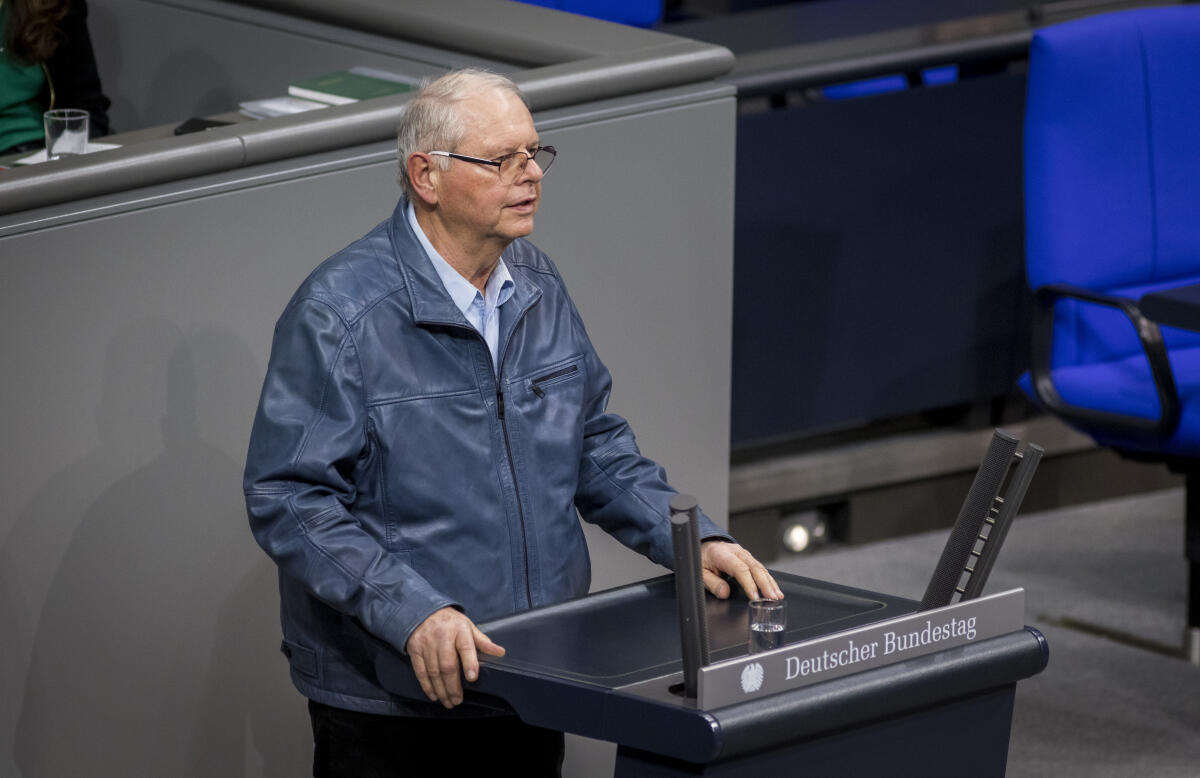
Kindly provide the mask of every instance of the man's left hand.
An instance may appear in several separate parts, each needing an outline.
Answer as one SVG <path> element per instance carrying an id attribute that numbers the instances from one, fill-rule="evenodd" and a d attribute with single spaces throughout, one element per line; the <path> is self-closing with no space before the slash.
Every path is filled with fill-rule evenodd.
<path id="1" fill-rule="evenodd" d="M 713 595 L 721 599 L 729 598 L 731 592 L 729 584 L 723 579 L 722 574 L 734 577 L 750 599 L 782 599 L 784 595 L 776 582 L 764 566 L 754 558 L 751 553 L 738 544 L 715 539 L 701 543 L 701 560 L 704 585 Z"/>

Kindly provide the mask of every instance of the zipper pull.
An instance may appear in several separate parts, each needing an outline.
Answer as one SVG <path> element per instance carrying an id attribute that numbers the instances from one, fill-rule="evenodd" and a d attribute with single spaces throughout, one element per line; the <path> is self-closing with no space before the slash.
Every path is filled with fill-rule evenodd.
<path id="1" fill-rule="evenodd" d="M 505 410 L 504 397 L 502 388 L 498 387 L 497 390 L 497 405 L 499 418 L 503 420 L 505 417 Z"/>

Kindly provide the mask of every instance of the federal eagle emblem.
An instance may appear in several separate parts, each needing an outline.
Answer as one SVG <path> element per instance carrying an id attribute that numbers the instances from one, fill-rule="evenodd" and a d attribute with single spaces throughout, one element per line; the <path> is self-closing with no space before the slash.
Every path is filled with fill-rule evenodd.
<path id="1" fill-rule="evenodd" d="M 748 694 L 758 691 L 762 685 L 764 677 L 764 670 L 761 664 L 757 662 L 754 662 L 745 666 L 741 674 L 741 686 L 743 691 Z"/>

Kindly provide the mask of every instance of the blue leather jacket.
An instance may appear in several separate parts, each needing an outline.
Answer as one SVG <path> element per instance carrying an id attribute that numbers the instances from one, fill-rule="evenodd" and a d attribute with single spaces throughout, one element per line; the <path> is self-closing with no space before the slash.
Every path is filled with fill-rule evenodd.
<path id="1" fill-rule="evenodd" d="M 391 218 L 317 268 L 296 293 L 276 326 L 271 357 L 250 442 L 244 485 L 251 526 L 257 541 L 279 565 L 284 646 L 296 687 L 310 699 L 343 708 L 381 713 L 411 713 L 414 707 L 382 690 L 373 671 L 378 651 L 403 650 L 411 633 L 430 613 L 451 604 L 477 622 L 587 594 L 591 565 L 577 515 L 604 528 L 624 544 L 669 567 L 672 562 L 668 502 L 673 493 L 661 468 L 641 455 L 626 421 L 606 411 L 611 381 L 552 262 L 530 243 L 517 239 L 502 255 L 514 278 L 514 294 L 500 309 L 499 380 L 486 344 L 453 303 L 407 222 L 402 200 Z M 725 535 L 705 518 L 701 536 Z"/>

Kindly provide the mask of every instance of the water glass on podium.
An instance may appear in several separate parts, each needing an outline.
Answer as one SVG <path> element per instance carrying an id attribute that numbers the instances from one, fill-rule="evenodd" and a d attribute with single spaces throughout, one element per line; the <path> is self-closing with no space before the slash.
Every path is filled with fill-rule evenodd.
<path id="1" fill-rule="evenodd" d="M 759 599 L 749 602 L 749 620 L 748 649 L 751 654 L 782 647 L 786 626 L 786 601 L 780 600 Z"/>

